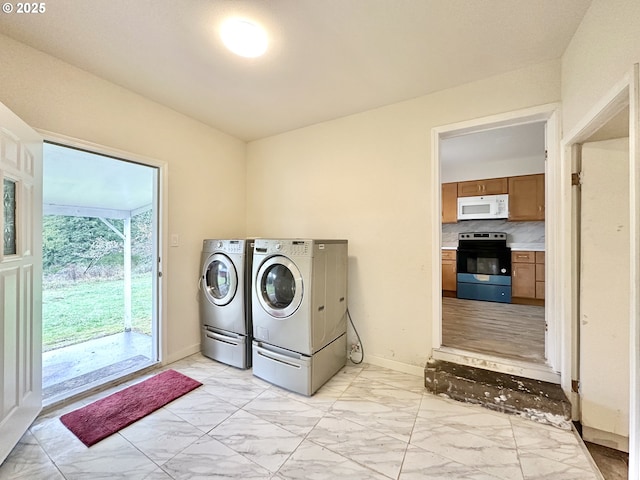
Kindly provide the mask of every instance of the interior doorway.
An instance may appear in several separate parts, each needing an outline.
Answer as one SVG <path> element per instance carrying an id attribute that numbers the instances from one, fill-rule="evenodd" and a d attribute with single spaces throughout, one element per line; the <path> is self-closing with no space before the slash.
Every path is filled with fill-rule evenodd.
<path id="1" fill-rule="evenodd" d="M 451 206 L 452 215 L 444 215 L 448 208 L 443 202 L 442 231 L 443 257 L 456 257 L 454 282 L 444 282 L 448 272 L 443 271 L 442 346 L 508 358 L 517 361 L 545 364 L 544 259 L 545 243 L 544 196 L 545 153 L 545 121 L 505 126 L 457 135 L 453 133 L 440 141 L 440 170 L 443 196 L 453 187 L 457 202 L 468 202 L 471 210 L 479 199 L 506 197 L 510 205 L 496 219 L 494 213 L 467 215 L 483 219 L 462 219 L 457 204 Z M 465 240 L 468 235 L 492 235 L 497 233 L 507 235 L 502 249 L 491 240 L 491 250 L 481 242 Z M 522 184 L 527 188 L 520 196 L 537 203 L 517 216 L 518 190 Z M 540 183 L 541 195 L 536 199 L 536 180 Z M 469 279 L 470 270 L 482 276 L 476 283 L 476 275 Z M 462 249 L 465 243 L 473 244 L 473 250 Z M 479 193 L 474 189 L 476 185 L 481 188 Z M 528 182 L 535 187 L 530 191 Z"/>
<path id="2" fill-rule="evenodd" d="M 434 304 L 434 317 L 442 320 L 435 323 L 433 358 L 476 366 L 479 362 L 493 370 L 556 383 L 561 383 L 557 365 L 557 325 L 553 316 L 553 279 L 548 279 L 545 272 L 549 258 L 553 259 L 553 248 L 549 248 L 548 234 L 556 213 L 542 211 L 541 218 L 512 223 L 510 217 L 491 221 L 493 225 L 486 225 L 487 220 L 443 221 L 444 210 L 433 216 L 439 219 L 434 245 L 438 247 L 437 262 L 441 264 L 441 276 L 433 280 L 438 289 L 432 292 L 443 300 Z M 547 187 L 558 180 L 548 165 L 555 165 L 559 140 L 555 104 L 442 127 L 433 130 L 434 179 L 437 179 L 438 205 L 444 209 L 446 200 L 443 185 L 454 183 L 465 188 L 476 180 L 489 180 L 490 195 L 508 194 L 508 183 L 525 179 L 533 185 L 542 203 L 536 209 L 543 208 L 555 189 Z M 525 254 L 527 258 L 520 259 L 526 268 L 521 271 L 512 259 L 512 275 L 528 272 L 533 291 L 522 296 L 527 301 L 479 302 L 465 301 L 463 310 L 459 304 L 451 305 L 454 295 L 446 295 L 446 258 L 457 249 L 458 233 L 478 231 L 507 232 L 508 246 Z M 493 148 L 495 163 L 484 165 L 480 163 L 458 167 L 465 178 L 455 178 L 442 163 L 443 150 L 452 139 L 462 139 L 455 148 L 467 144 L 475 138 L 494 143 L 482 145 L 488 156 Z M 523 154 L 521 165 L 508 165 L 508 159 L 518 155 L 509 150 L 509 135 L 528 131 L 537 131 L 537 163 L 532 166 L 530 158 Z M 494 179 L 503 181 L 499 191 L 494 191 Z M 478 158 L 478 150 L 467 147 L 471 157 Z M 524 227 L 519 231 L 512 230 L 518 222 Z M 479 328 L 478 321 L 483 319 L 485 330 Z M 542 180 L 541 188 L 534 186 Z"/>
<path id="3" fill-rule="evenodd" d="M 99 385 L 150 366 L 158 361 L 158 274 L 158 168 L 55 143 L 44 142 L 43 199 L 43 398 L 45 405 L 59 401 Z"/>

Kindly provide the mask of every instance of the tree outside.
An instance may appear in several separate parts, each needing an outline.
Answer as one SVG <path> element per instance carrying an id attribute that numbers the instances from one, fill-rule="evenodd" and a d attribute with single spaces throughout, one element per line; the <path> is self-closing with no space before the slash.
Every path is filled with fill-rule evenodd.
<path id="1" fill-rule="evenodd" d="M 45 215 L 43 219 L 43 347 L 45 351 L 124 331 L 124 251 L 122 239 L 108 226 L 98 218 Z M 132 330 L 151 335 L 152 275 L 152 210 L 132 217 L 131 225 L 132 241 Z M 123 220 L 108 220 L 117 230 L 123 231 Z"/>

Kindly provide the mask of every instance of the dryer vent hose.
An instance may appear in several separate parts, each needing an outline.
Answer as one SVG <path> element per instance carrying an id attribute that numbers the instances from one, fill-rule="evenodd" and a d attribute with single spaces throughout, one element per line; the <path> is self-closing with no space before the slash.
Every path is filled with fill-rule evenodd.
<path id="1" fill-rule="evenodd" d="M 359 336 L 358 332 L 352 319 L 348 307 L 346 311 L 349 320 L 356 335 L 358 343 L 351 349 L 349 355 L 349 359 L 355 364 L 362 364 L 364 357 L 364 348 L 361 340 Z M 359 351 L 360 355 L 359 361 L 355 361 L 352 357 L 353 353 Z"/>

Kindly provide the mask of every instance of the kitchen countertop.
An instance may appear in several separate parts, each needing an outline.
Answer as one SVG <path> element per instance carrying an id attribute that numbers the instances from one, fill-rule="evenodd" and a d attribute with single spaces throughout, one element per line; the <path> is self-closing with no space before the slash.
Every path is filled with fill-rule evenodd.
<path id="1" fill-rule="evenodd" d="M 507 245 L 514 251 L 545 251 L 545 243 L 511 243 Z M 457 250 L 457 243 L 446 243 L 442 245 L 442 250 Z"/>
<path id="2" fill-rule="evenodd" d="M 545 243 L 513 243 L 507 245 L 514 251 L 545 251 Z"/>

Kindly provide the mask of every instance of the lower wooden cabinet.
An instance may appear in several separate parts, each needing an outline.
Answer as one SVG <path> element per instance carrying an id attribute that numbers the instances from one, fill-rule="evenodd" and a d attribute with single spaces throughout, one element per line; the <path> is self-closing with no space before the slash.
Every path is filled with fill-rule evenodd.
<path id="1" fill-rule="evenodd" d="M 442 285 L 443 295 L 455 293 L 457 290 L 457 269 L 456 262 L 457 252 L 454 250 L 442 250 Z"/>
<path id="2" fill-rule="evenodd" d="M 545 284 L 545 257 L 544 252 L 526 251 L 512 251 L 512 297 L 526 299 L 544 300 Z"/>
<path id="3" fill-rule="evenodd" d="M 545 299 L 545 251 L 537 251 L 535 256 L 536 268 L 536 299 Z"/>
<path id="4" fill-rule="evenodd" d="M 535 298 L 535 264 L 523 263 L 512 263 L 512 297 Z"/>

